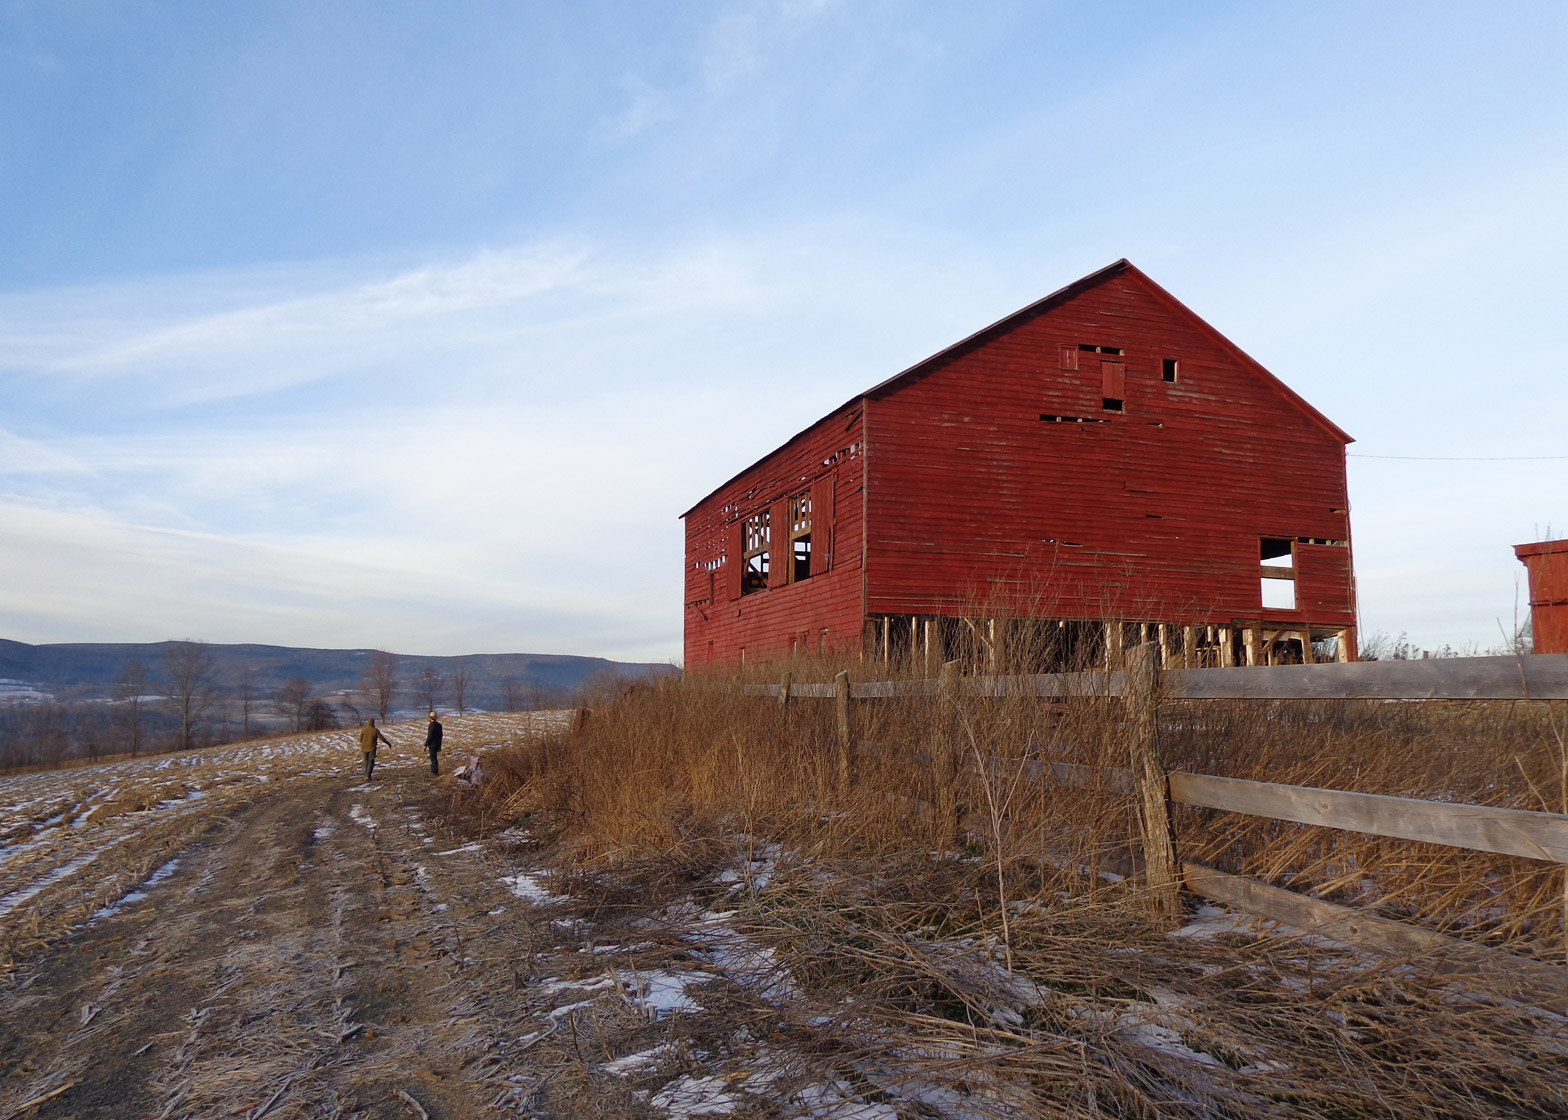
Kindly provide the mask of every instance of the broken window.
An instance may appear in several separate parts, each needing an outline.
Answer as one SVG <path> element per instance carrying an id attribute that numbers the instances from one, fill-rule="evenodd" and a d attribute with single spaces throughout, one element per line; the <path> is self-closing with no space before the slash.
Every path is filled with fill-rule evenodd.
<path id="1" fill-rule="evenodd" d="M 788 500 L 789 536 L 791 564 L 791 583 L 811 577 L 812 572 L 812 520 L 813 506 L 810 490 Z"/>
<path id="2" fill-rule="evenodd" d="M 1178 359 L 1172 358 L 1162 358 L 1162 380 L 1168 383 L 1176 383 L 1179 379 L 1179 363 Z"/>
<path id="3" fill-rule="evenodd" d="M 769 581 L 770 519 L 768 511 L 764 511 L 743 522 L 741 595 L 768 589 Z"/>
<path id="4" fill-rule="evenodd" d="M 1263 609 L 1282 610 L 1296 610 L 1294 540 L 1286 538 L 1262 538 L 1260 551 L 1261 599 Z"/>
<path id="5" fill-rule="evenodd" d="M 1101 361 L 1103 410 L 1110 412 L 1123 412 L 1126 395 L 1125 365 L 1119 361 Z"/>

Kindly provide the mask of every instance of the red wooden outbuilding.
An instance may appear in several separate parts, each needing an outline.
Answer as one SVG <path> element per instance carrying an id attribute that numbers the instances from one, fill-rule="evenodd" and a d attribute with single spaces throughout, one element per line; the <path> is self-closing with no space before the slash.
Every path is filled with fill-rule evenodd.
<path id="1" fill-rule="evenodd" d="M 1535 653 L 1568 653 L 1568 538 L 1514 546 L 1516 555 L 1527 567 L 1533 648 Z"/>
<path id="2" fill-rule="evenodd" d="M 685 665 L 696 672 L 819 652 L 900 661 L 966 659 L 981 666 L 1026 668 L 1111 657 L 1133 641 L 1157 641 L 1167 663 L 1223 665 L 1354 657 L 1356 611 L 1345 464 L 1349 436 L 1129 262 L 1121 260 L 1055 292 L 856 396 L 714 490 L 685 513 Z"/>

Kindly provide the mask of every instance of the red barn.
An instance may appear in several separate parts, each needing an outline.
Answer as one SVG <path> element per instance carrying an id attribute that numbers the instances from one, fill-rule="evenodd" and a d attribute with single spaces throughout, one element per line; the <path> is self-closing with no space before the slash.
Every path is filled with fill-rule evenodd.
<path id="1" fill-rule="evenodd" d="M 900 661 L 962 658 L 989 667 L 1036 667 L 1113 656 L 1126 642 L 1156 640 L 1168 664 L 1223 665 L 1354 657 L 1356 612 L 1345 466 L 1346 433 L 1125 259 L 1059 290 L 853 398 L 714 490 L 685 514 L 685 664 L 692 671 L 821 652 Z"/>

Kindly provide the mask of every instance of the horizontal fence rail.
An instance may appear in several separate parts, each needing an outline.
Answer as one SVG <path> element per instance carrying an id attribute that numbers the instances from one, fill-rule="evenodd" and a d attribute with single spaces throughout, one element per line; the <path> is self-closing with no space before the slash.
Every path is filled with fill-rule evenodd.
<path id="1" fill-rule="evenodd" d="M 1391 837 L 1568 864 L 1568 815 L 1313 788 L 1177 772 L 1167 775 L 1171 802 Z"/>
<path id="2" fill-rule="evenodd" d="M 1163 696 L 1175 699 L 1568 700 L 1568 654 L 1533 654 L 1516 656 L 1435 659 L 1162 671 L 1159 677 Z M 1126 697 L 1128 676 L 1122 671 L 1093 671 L 1078 673 L 969 677 L 962 680 L 961 693 L 973 696 Z M 855 683 L 850 687 L 853 699 L 936 696 L 937 679 Z M 833 698 L 834 684 L 791 684 L 792 698 Z M 778 697 L 780 684 L 747 685 L 746 694 Z"/>

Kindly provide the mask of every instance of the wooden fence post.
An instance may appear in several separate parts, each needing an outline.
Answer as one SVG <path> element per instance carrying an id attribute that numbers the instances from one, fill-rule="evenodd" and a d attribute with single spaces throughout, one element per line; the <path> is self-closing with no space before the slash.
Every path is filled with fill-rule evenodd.
<path id="1" fill-rule="evenodd" d="M 1149 643 L 1128 651 L 1126 663 L 1128 725 L 1131 733 L 1132 770 L 1139 789 L 1144 830 L 1145 875 L 1157 911 L 1167 917 L 1174 917 L 1179 911 L 1179 871 L 1171 825 L 1167 779 L 1160 757 L 1157 734 L 1158 682 L 1155 647 Z"/>
<path id="2" fill-rule="evenodd" d="M 848 670 L 836 674 L 834 682 L 834 695 L 838 748 L 838 761 L 837 784 L 841 796 L 847 793 L 851 785 L 855 747 L 851 717 L 851 688 Z"/>
<path id="3" fill-rule="evenodd" d="M 787 708 L 791 697 L 791 692 L 792 674 L 787 671 L 782 675 L 779 687 L 778 699 L 781 710 Z"/>
<path id="4" fill-rule="evenodd" d="M 956 844 L 958 824 L 957 784 L 961 752 L 958 740 L 959 728 L 960 663 L 956 660 L 944 663 L 939 670 L 937 706 L 936 736 L 932 752 L 932 776 L 936 784 L 936 829 L 938 848 L 944 852 Z"/>

